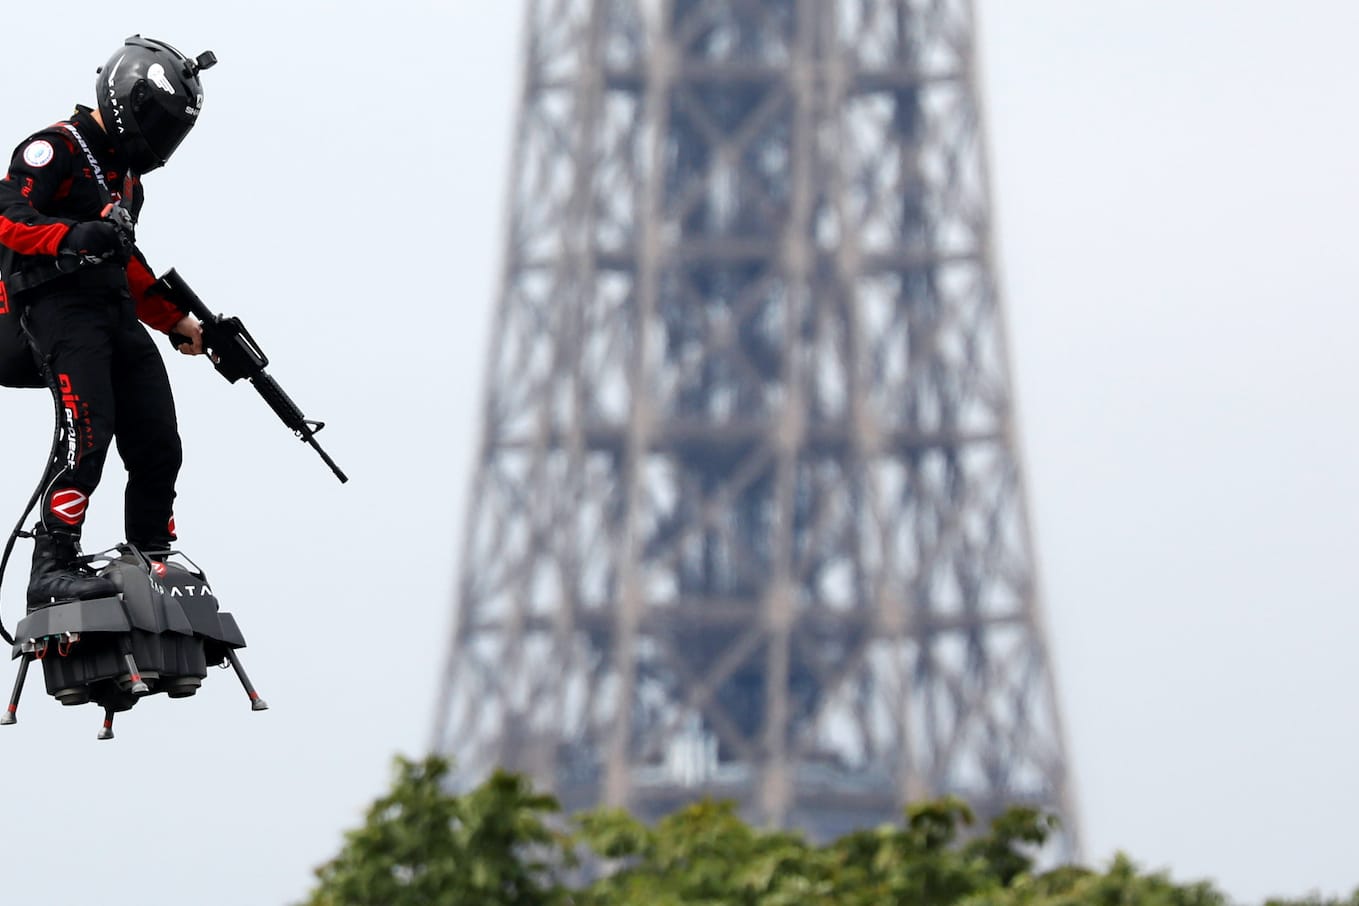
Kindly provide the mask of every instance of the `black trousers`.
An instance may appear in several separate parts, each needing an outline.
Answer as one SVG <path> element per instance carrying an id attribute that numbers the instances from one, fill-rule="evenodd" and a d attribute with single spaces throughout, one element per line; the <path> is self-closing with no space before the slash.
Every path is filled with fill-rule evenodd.
<path id="1" fill-rule="evenodd" d="M 99 485 L 109 447 L 115 444 L 127 471 L 124 518 L 127 541 L 154 550 L 174 541 L 173 502 L 182 453 L 173 398 L 164 363 L 146 328 L 136 319 L 134 302 L 124 289 L 65 289 L 33 293 L 38 298 L 26 300 L 27 328 L 44 362 L 62 421 L 60 441 L 46 472 L 40 518 L 44 529 L 80 533 L 89 499 Z"/>

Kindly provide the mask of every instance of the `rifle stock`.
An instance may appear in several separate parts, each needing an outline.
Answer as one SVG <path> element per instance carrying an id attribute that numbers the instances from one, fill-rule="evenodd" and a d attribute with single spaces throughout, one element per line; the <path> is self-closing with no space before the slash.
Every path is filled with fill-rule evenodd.
<path id="1" fill-rule="evenodd" d="M 214 367 L 231 384 L 243 378 L 249 381 L 266 403 L 294 434 L 313 448 L 342 483 L 349 479 L 316 440 L 314 435 L 324 427 L 324 422 L 307 419 L 299 407 L 267 372 L 268 359 L 239 318 L 220 315 L 210 310 L 172 267 L 152 285 L 152 291 L 160 294 L 183 312 L 195 316 L 202 325 L 204 346 L 212 353 Z M 171 333 L 171 341 L 177 346 L 189 341 L 187 337 Z"/>

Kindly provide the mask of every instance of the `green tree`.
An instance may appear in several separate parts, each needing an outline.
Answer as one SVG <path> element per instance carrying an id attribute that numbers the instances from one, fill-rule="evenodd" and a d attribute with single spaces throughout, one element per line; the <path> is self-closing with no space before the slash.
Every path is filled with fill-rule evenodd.
<path id="1" fill-rule="evenodd" d="M 612 870 L 578 894 L 576 902 L 584 906 L 680 906 L 745 906 L 813 906 L 833 903 L 832 860 L 825 853 L 807 845 L 799 835 L 781 832 L 758 832 L 737 817 L 734 807 L 728 802 L 699 801 L 664 818 L 652 829 L 621 810 L 599 810 L 579 816 L 577 842 L 608 861 Z"/>
<path id="2" fill-rule="evenodd" d="M 587 906 L 623 906 L 687 904 L 718 906 L 873 906 L 898 903 L 914 906 L 951 906 L 972 895 L 1000 890 L 1033 867 L 1027 850 L 1043 842 L 1054 827 L 1052 820 L 1029 809 L 1014 809 L 994 821 L 988 833 L 960 843 L 961 833 L 974 821 L 971 811 L 962 801 L 949 798 L 911 807 L 904 826 L 888 826 L 852 833 L 826 846 L 812 846 L 797 834 L 755 831 L 740 820 L 730 803 L 700 802 L 675 812 L 650 829 L 624 812 L 597 811 L 578 818 L 579 840 L 588 850 L 615 862 L 615 870 L 581 893 L 578 902 Z"/>
<path id="3" fill-rule="evenodd" d="M 1163 874 L 1142 874 L 1126 856 L 1119 854 L 1107 872 L 1099 873 L 1076 867 L 1064 867 L 1033 877 L 1018 874 L 1006 888 L 960 901 L 959 906 L 1229 906 L 1223 895 L 1204 882 L 1182 885 L 1176 884 Z"/>
<path id="4" fill-rule="evenodd" d="M 825 845 L 814 845 L 796 833 L 758 830 L 743 822 L 730 802 L 699 801 L 649 825 L 622 811 L 602 809 L 580 814 L 568 825 L 552 797 L 534 793 L 524 777 L 498 772 L 472 792 L 456 796 L 447 789 L 449 763 L 433 756 L 419 763 L 397 758 L 391 790 L 370 807 L 363 826 L 348 832 L 340 854 L 316 870 L 317 886 L 303 906 L 1139 906 L 1229 906 L 1226 897 L 1206 882 L 1178 884 L 1163 873 L 1146 873 L 1120 854 L 1104 872 L 1072 865 L 1039 873 L 1031 857 L 1055 829 L 1055 819 L 1027 808 L 1012 808 L 978 832 L 968 805 L 950 797 L 910 806 L 902 823 L 857 831 Z M 1265 906 L 1359 906 L 1359 892 L 1347 899 L 1270 900 Z M 569 885 L 564 880 L 580 856 L 591 868 L 592 879 Z"/>
<path id="5" fill-rule="evenodd" d="M 318 883 L 305 906 L 545 906 L 566 901 L 546 859 L 562 851 L 562 839 L 547 824 L 559 807 L 552 797 L 533 793 L 524 777 L 500 772 L 463 797 L 446 790 L 449 762 L 436 756 L 417 763 L 398 757 L 391 790 L 369 808 L 364 826 L 348 832 L 341 854 L 315 871 Z"/>

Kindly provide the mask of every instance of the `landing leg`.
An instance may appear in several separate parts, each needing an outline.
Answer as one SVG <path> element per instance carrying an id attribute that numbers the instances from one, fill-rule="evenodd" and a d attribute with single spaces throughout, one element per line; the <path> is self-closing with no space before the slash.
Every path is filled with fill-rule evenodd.
<path id="1" fill-rule="evenodd" d="M 0 715 L 0 725 L 14 725 L 17 721 L 17 708 L 24 685 L 27 672 L 32 661 L 31 657 L 24 655 L 21 659 L 18 673 L 9 704 L 5 712 Z"/>
<path id="2" fill-rule="evenodd" d="M 112 726 L 115 712 L 110 708 L 106 708 L 104 721 L 96 737 L 100 740 L 106 740 L 115 738 Z"/>
<path id="3" fill-rule="evenodd" d="M 124 660 L 128 670 L 130 686 L 130 690 L 133 695 L 143 695 L 149 693 L 149 688 L 145 682 L 141 678 L 140 673 L 132 654 L 129 653 L 124 655 Z"/>
<path id="4" fill-rule="evenodd" d="M 235 653 L 234 649 L 227 649 L 226 656 L 242 685 L 250 698 L 252 711 L 259 711 L 268 709 L 268 705 L 257 693 Z"/>
<path id="5" fill-rule="evenodd" d="M 122 636 L 119 640 L 124 662 L 128 672 L 129 691 L 137 697 L 149 693 L 149 688 L 142 678 L 131 649 L 131 645 L 126 636 Z"/>

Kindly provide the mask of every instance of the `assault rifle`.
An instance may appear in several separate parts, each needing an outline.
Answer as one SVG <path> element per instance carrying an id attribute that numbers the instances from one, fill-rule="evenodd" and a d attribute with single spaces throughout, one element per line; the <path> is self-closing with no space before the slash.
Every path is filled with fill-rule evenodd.
<path id="1" fill-rule="evenodd" d="M 308 419 L 272 377 L 265 370 L 269 360 L 238 318 L 220 315 L 211 311 L 172 267 L 151 288 L 187 314 L 192 314 L 201 322 L 204 347 L 211 352 L 215 369 L 232 384 L 242 378 L 247 379 L 270 407 L 295 435 L 313 447 L 341 482 L 347 482 L 347 477 L 314 438 L 325 423 Z M 175 347 L 190 342 L 189 338 L 172 332 L 170 338 Z"/>

